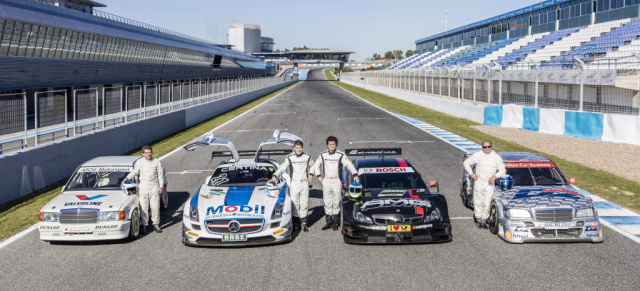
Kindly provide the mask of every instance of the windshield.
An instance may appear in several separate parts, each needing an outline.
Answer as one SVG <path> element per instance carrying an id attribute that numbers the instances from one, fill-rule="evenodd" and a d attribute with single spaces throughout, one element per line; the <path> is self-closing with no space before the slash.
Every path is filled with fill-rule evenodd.
<path id="1" fill-rule="evenodd" d="M 223 186 L 227 187 L 234 186 L 261 186 L 266 184 L 266 182 L 270 180 L 276 169 L 272 166 L 232 166 L 228 167 L 224 167 L 216 169 L 209 183 L 209 186 Z"/>
<path id="2" fill-rule="evenodd" d="M 514 180 L 514 186 L 542 186 L 561 185 L 565 185 L 565 182 L 557 168 L 511 168 L 507 170 L 507 174 L 512 176 Z"/>
<path id="3" fill-rule="evenodd" d="M 415 173 L 386 173 L 382 174 L 368 174 L 360 175 L 361 181 L 363 188 L 368 189 L 410 189 L 427 188 L 423 180 Z"/>
<path id="4" fill-rule="evenodd" d="M 97 167 L 88 167 L 86 168 L 81 168 L 73 175 L 66 188 L 65 191 L 90 190 L 115 190 L 120 189 L 121 183 L 126 176 L 131 170 L 131 168 L 123 167 L 124 168 L 106 167 L 99 168 Z"/>

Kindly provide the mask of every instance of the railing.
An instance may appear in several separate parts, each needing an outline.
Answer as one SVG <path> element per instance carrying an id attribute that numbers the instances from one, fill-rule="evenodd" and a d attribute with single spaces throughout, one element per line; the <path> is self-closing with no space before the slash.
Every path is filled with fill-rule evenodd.
<path id="1" fill-rule="evenodd" d="M 0 154 L 39 145 L 61 139 L 71 137 L 133 121 L 152 117 L 189 107 L 268 87 L 292 80 L 293 76 L 272 77 L 252 76 L 243 76 L 231 78 L 214 78 L 185 81 L 161 82 L 150 84 L 115 87 L 99 87 L 7 94 L 0 94 L 0 114 L 3 118 L 0 122 Z"/>
<path id="2" fill-rule="evenodd" d="M 637 87 L 630 88 L 624 85 L 616 86 L 617 74 L 615 70 L 592 69 L 586 65 L 578 69 L 541 69 L 533 67 L 526 70 L 501 70 L 500 68 L 483 66 L 475 67 L 434 67 L 425 69 L 385 70 L 370 72 L 344 73 L 343 79 L 366 86 L 370 85 L 405 90 L 463 102 L 492 105 L 515 104 L 537 108 L 547 108 L 630 115 L 640 115 L 637 99 L 639 92 Z"/>

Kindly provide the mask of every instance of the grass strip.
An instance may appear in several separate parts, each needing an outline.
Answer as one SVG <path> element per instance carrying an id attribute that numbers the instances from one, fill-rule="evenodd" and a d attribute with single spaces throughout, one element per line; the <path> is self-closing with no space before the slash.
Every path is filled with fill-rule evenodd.
<path id="1" fill-rule="evenodd" d="M 478 144 L 485 140 L 492 140 L 495 150 L 499 152 L 534 152 L 545 156 L 553 160 L 568 178 L 573 176 L 578 181 L 577 185 L 581 188 L 640 214 L 640 183 L 626 179 L 605 171 L 595 169 L 542 152 L 531 149 L 481 132 L 470 127 L 480 124 L 468 120 L 455 117 L 408 102 L 355 86 L 339 82 L 335 82 L 335 78 L 325 69 L 325 75 L 328 80 L 354 94 L 384 109 L 428 123 L 461 136 Z"/>
<path id="2" fill-rule="evenodd" d="M 26 229 L 38 222 L 40 209 L 60 193 L 67 179 L 65 180 L 46 188 L 4 205 L 0 209 L 0 243 L 19 232 Z M 220 125 L 243 113 L 252 109 L 286 90 L 295 84 L 291 85 L 222 114 L 166 138 L 154 142 L 150 144 L 154 150 L 154 156 L 158 158 L 164 155 Z M 126 155 L 141 156 L 141 151 L 137 150 L 126 154 Z"/>

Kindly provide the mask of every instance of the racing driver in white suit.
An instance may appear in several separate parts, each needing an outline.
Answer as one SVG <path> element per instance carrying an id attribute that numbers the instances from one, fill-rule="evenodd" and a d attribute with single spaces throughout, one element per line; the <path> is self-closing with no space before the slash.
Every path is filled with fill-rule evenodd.
<path id="1" fill-rule="evenodd" d="M 505 165 L 502 158 L 492 150 L 492 143 L 489 141 L 483 141 L 482 146 L 482 151 L 475 153 L 465 160 L 463 164 L 466 172 L 475 180 L 473 193 L 474 213 L 474 218 L 478 228 L 488 228 L 488 220 L 490 213 L 490 205 L 495 188 L 494 184 L 496 179 L 506 175 Z M 475 165 L 475 174 L 472 169 L 472 165 Z"/>
<path id="2" fill-rule="evenodd" d="M 285 171 L 289 171 L 291 182 L 289 186 L 289 191 L 294 207 L 293 217 L 294 223 L 294 228 L 298 230 L 300 225 L 303 231 L 307 232 L 309 231 L 306 220 L 308 213 L 309 185 L 312 181 L 313 177 L 312 169 L 314 163 L 310 155 L 303 152 L 303 143 L 300 139 L 294 142 L 294 152 L 287 156 L 281 166 L 273 175 L 269 182 L 276 183 L 276 176 L 278 177 Z"/>
<path id="3" fill-rule="evenodd" d="M 157 233 L 161 233 L 162 231 L 159 225 L 160 221 L 160 196 L 163 192 L 164 178 L 164 171 L 159 160 L 153 158 L 152 148 L 148 145 L 142 146 L 143 159 L 138 159 L 134 164 L 134 170 L 125 177 L 124 181 L 134 179 L 136 176 L 140 178 L 138 187 L 139 191 L 140 213 L 140 217 L 144 225 L 143 232 L 147 232 L 149 206 L 151 209 L 151 215 L 154 229 Z"/>
<path id="4" fill-rule="evenodd" d="M 351 161 L 347 157 L 345 153 L 336 150 L 338 143 L 337 137 L 329 136 L 326 141 L 328 150 L 322 152 L 315 162 L 314 174 L 319 177 L 319 181 L 323 184 L 323 196 L 326 219 L 326 224 L 321 230 L 326 230 L 333 227 L 334 232 L 338 230 L 340 226 L 339 216 L 340 212 L 341 196 L 342 184 L 341 173 L 344 166 L 353 176 L 354 182 L 359 182 L 356 169 Z"/>

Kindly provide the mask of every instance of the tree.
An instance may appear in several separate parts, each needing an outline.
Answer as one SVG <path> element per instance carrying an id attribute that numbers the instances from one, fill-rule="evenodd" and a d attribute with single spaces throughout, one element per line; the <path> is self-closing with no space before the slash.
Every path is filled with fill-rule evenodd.
<path id="1" fill-rule="evenodd" d="M 394 59 L 395 58 L 395 54 L 391 51 L 387 51 L 384 56 L 386 60 Z"/>
<path id="2" fill-rule="evenodd" d="M 395 55 L 395 59 L 399 60 L 402 59 L 403 53 L 403 51 L 401 50 L 394 50 L 393 53 Z"/>
<path id="3" fill-rule="evenodd" d="M 406 58 L 408 58 L 412 56 L 413 54 L 414 56 L 414 51 L 412 50 L 407 50 L 405 54 L 406 56 Z"/>
<path id="4" fill-rule="evenodd" d="M 379 54 L 375 53 L 374 52 L 372 59 L 373 60 L 380 60 L 381 58 L 381 56 Z"/>
<path id="5" fill-rule="evenodd" d="M 290 50 L 289 49 L 285 49 L 284 52 L 290 52 Z"/>

